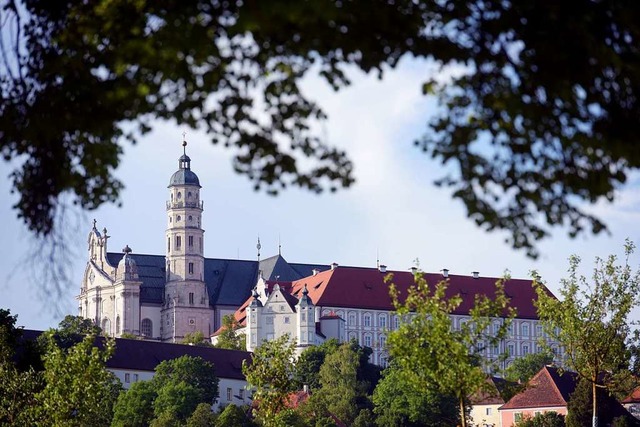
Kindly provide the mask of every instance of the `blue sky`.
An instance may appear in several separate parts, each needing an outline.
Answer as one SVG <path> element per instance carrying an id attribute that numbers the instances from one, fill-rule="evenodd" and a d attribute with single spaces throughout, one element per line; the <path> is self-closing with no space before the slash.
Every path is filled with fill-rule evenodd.
<path id="1" fill-rule="evenodd" d="M 375 266 L 377 254 L 390 269 L 406 270 L 419 258 L 421 268 L 430 272 L 448 268 L 452 274 L 468 274 L 478 270 L 481 276 L 500 276 L 507 268 L 514 277 L 528 277 L 530 269 L 537 269 L 554 292 L 566 271 L 570 253 L 583 257 L 585 274 L 589 274 L 594 257 L 621 252 L 626 236 L 639 243 L 640 189 L 636 180 L 620 191 L 615 205 L 600 204 L 588 208 L 609 224 L 611 234 L 569 239 L 561 228 L 540 245 L 541 257 L 536 262 L 504 243 L 505 233 L 485 233 L 467 219 L 462 203 L 452 200 L 448 191 L 432 186 L 433 180 L 443 175 L 444 169 L 413 146 L 413 140 L 422 134 L 435 103 L 421 95 L 421 84 L 425 77 L 425 64 L 404 60 L 399 67 L 379 81 L 378 76 L 352 72 L 353 86 L 337 93 L 315 78 L 306 79 L 304 89 L 328 112 L 329 120 L 317 128 L 331 143 L 347 150 L 355 164 L 356 183 L 352 188 L 332 194 L 317 195 L 291 188 L 274 198 L 254 191 L 252 183 L 232 171 L 231 150 L 212 145 L 206 135 L 161 122 L 135 146 L 127 144 L 117 174 L 126 187 L 121 196 L 122 208 L 109 204 L 83 215 L 79 224 L 66 232 L 74 249 L 71 265 L 73 284 L 63 301 L 65 311 L 74 315 L 77 311 L 73 297 L 78 292 L 87 257 L 86 238 L 95 217 L 101 230 L 105 226 L 111 235 L 109 251 L 119 251 L 127 244 L 137 253 L 164 254 L 165 206 L 169 176 L 177 169 L 183 131 L 187 131 L 187 152 L 203 187 L 205 242 L 205 257 L 256 258 L 256 238 L 260 235 L 263 257 L 276 254 L 281 241 L 283 257 L 292 262 L 337 263 L 342 265 Z M 0 180 L 0 220 L 5 224 L 0 251 L 0 306 L 19 315 L 19 324 L 32 328 L 54 327 L 61 318 L 53 312 L 51 301 L 39 292 L 27 273 L 33 262 L 28 255 L 30 235 L 10 208 L 17 198 L 10 194 L 10 179 Z M 7 177 L 10 172 L 9 164 L 0 163 L 0 176 Z M 632 262 L 638 265 L 637 253 Z"/>

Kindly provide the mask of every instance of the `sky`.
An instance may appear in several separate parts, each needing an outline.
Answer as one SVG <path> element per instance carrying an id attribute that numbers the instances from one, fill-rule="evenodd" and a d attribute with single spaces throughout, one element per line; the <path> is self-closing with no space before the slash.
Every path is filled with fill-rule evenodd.
<path id="1" fill-rule="evenodd" d="M 126 187 L 121 196 L 121 207 L 106 205 L 80 216 L 80 220 L 65 232 L 71 245 L 69 267 L 73 285 L 65 290 L 66 295 L 59 302 L 54 295 L 43 295 L 28 273 L 35 262 L 28 252 L 33 238 L 11 208 L 18 198 L 10 192 L 10 163 L 0 163 L 0 222 L 3 226 L 0 248 L 0 306 L 18 315 L 18 324 L 33 329 L 54 328 L 64 315 L 78 313 L 74 297 L 78 293 L 88 257 L 87 238 L 94 218 L 100 231 L 106 226 L 109 236 L 109 251 L 118 252 L 128 244 L 134 253 L 164 254 L 168 178 L 178 169 L 178 158 L 182 153 L 182 133 L 186 132 L 192 170 L 199 176 L 204 203 L 205 257 L 256 259 L 256 241 L 260 238 L 263 258 L 277 254 L 280 243 L 283 256 L 290 262 L 317 263 L 375 267 L 377 258 L 391 270 L 407 270 L 418 260 L 423 271 L 434 272 L 446 268 L 453 274 L 470 274 L 478 270 L 481 276 L 500 277 L 507 269 L 515 278 L 528 278 L 531 270 L 537 270 L 555 294 L 562 277 L 566 277 L 569 256 L 574 253 L 583 259 L 584 274 L 590 274 L 595 256 L 621 255 L 625 237 L 639 242 L 640 186 L 636 178 L 619 190 L 615 204 L 601 203 L 587 208 L 607 222 L 610 234 L 585 235 L 571 240 L 564 229 L 556 229 L 552 236 L 539 244 L 541 257 L 535 261 L 505 243 L 506 233 L 482 231 L 467 217 L 462 203 L 452 199 L 448 189 L 435 187 L 432 182 L 446 173 L 443 167 L 414 147 L 413 141 L 421 136 L 436 102 L 420 94 L 427 67 L 424 63 L 406 60 L 381 80 L 376 75 L 350 71 L 353 85 L 337 93 L 316 77 L 306 78 L 303 91 L 321 105 L 330 118 L 317 129 L 330 144 L 345 149 L 355 164 L 356 183 L 348 189 L 319 195 L 291 188 L 274 197 L 253 190 L 253 184 L 247 179 L 234 173 L 231 161 L 233 152 L 219 145 L 212 145 L 207 135 L 165 122 L 156 122 L 152 130 L 134 146 L 126 142 L 117 175 Z M 638 266 L 639 254 L 633 254 L 632 265 Z"/>

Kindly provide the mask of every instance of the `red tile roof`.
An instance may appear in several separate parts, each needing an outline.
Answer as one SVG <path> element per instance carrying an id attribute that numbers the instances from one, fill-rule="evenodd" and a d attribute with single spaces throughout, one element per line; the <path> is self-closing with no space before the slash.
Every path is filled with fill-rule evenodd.
<path id="1" fill-rule="evenodd" d="M 541 369 L 528 383 L 526 389 L 512 397 L 507 403 L 500 407 L 501 410 L 508 409 L 540 408 L 541 407 L 562 407 L 567 405 L 570 395 L 575 389 L 578 377 L 576 373 L 566 371 L 561 376 L 558 368 L 547 366 Z"/>
<path id="2" fill-rule="evenodd" d="M 295 297 L 301 294 L 302 289 L 307 285 L 309 296 L 315 305 L 323 307 L 336 307 L 384 310 L 390 311 L 394 310 L 389 293 L 389 287 L 384 280 L 387 274 L 375 268 L 351 267 L 338 267 L 292 282 L 277 282 L 283 292 L 289 292 Z M 452 314 L 467 315 L 474 304 L 476 295 L 492 296 L 495 288 L 495 283 L 500 278 L 465 276 L 448 274 L 449 286 L 446 292 L 448 296 L 460 295 L 463 301 Z M 534 301 L 538 298 L 530 280 L 510 279 L 505 282 L 505 291 L 511 299 L 511 306 L 517 310 L 517 317 L 524 319 L 538 319 Z M 413 273 L 406 271 L 389 271 L 393 276 L 393 281 L 400 292 L 400 296 L 406 295 L 408 288 L 415 284 Z M 432 287 L 444 279 L 440 273 L 423 273 L 427 283 Z M 244 311 L 253 298 L 251 297 L 234 313 L 239 323 L 244 325 L 245 318 Z M 267 289 L 270 293 L 276 282 L 266 281 Z"/>
<path id="3" fill-rule="evenodd" d="M 630 393 L 630 394 L 621 401 L 621 403 L 625 404 L 638 403 L 640 402 L 640 387 L 639 387 L 635 389 Z"/>
<path id="4" fill-rule="evenodd" d="M 299 292 L 306 284 L 309 291 L 309 296 L 316 305 L 324 307 L 364 308 L 382 310 L 394 310 L 389 293 L 389 287 L 384 281 L 386 274 L 381 272 L 374 268 L 344 267 L 339 267 L 333 270 L 329 270 L 292 282 L 292 294 Z M 448 296 L 460 295 L 464 301 L 452 314 L 468 314 L 474 303 L 476 295 L 486 295 L 491 297 L 494 291 L 497 278 L 482 277 L 477 279 L 470 276 L 448 275 L 449 285 L 447 292 Z M 516 307 L 518 318 L 537 319 L 537 312 L 533 303 L 537 298 L 531 280 L 511 279 L 505 282 L 505 291 L 511 299 L 511 306 Z M 414 275 L 410 272 L 397 272 L 392 272 L 393 280 L 401 295 L 406 295 L 408 288 L 414 284 Z M 424 277 L 429 285 L 434 286 L 444 278 L 441 274 L 433 273 L 425 273 Z"/>

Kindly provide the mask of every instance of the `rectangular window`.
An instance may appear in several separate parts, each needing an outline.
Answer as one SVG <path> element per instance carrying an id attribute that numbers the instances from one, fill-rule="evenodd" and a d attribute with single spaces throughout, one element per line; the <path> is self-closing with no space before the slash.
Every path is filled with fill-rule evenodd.
<path id="1" fill-rule="evenodd" d="M 492 415 L 492 408 L 486 408 L 486 410 L 485 415 L 489 416 Z"/>
<path id="2" fill-rule="evenodd" d="M 189 303 L 190 305 L 194 305 L 194 293 L 189 293 Z"/>
<path id="3" fill-rule="evenodd" d="M 139 376 L 138 374 L 134 374 L 133 378 L 134 382 L 137 382 L 139 380 Z"/>
<path id="4" fill-rule="evenodd" d="M 364 322 L 363 322 L 365 327 L 370 327 L 371 325 L 371 316 L 367 314 L 364 317 Z"/>
<path id="5" fill-rule="evenodd" d="M 189 248 L 192 248 L 193 246 L 193 236 L 188 236 L 188 244 Z"/>
<path id="6" fill-rule="evenodd" d="M 399 316 L 394 316 L 394 329 L 396 329 L 396 331 L 399 327 L 400 320 Z"/>
<path id="7" fill-rule="evenodd" d="M 349 314 L 349 325 L 351 326 L 355 326 L 356 322 L 356 318 L 355 314 Z"/>
<path id="8" fill-rule="evenodd" d="M 170 238 L 167 238 L 167 252 L 170 252 Z"/>
<path id="9" fill-rule="evenodd" d="M 241 400 L 245 399 L 244 398 L 244 389 L 240 388 L 242 389 L 239 389 L 239 391 L 238 395 Z"/>
<path id="10" fill-rule="evenodd" d="M 129 373 L 125 373 L 125 383 L 129 383 L 130 381 L 130 375 Z"/>
<path id="11" fill-rule="evenodd" d="M 181 247 L 181 236 L 176 236 L 176 245 L 175 243 L 176 249 L 180 249 Z"/>
<path id="12" fill-rule="evenodd" d="M 285 324 L 289 324 L 290 323 L 290 319 L 287 315 L 285 318 L 284 316 L 284 322 Z"/>
<path id="13" fill-rule="evenodd" d="M 189 274 L 193 274 L 194 272 L 194 265 L 191 261 L 188 265 L 188 272 Z"/>
<path id="14" fill-rule="evenodd" d="M 227 388 L 227 401 L 231 401 L 232 399 L 232 388 Z"/>
<path id="15" fill-rule="evenodd" d="M 365 335 L 364 339 L 364 343 L 366 347 L 371 347 L 371 336 L 369 335 Z"/>
<path id="16" fill-rule="evenodd" d="M 522 327 L 522 335 L 526 337 L 527 336 L 529 336 L 529 325 L 527 324 L 523 324 Z"/>
<path id="17" fill-rule="evenodd" d="M 514 346 L 513 344 L 509 344 L 508 347 L 508 356 L 511 357 L 515 356 Z"/>

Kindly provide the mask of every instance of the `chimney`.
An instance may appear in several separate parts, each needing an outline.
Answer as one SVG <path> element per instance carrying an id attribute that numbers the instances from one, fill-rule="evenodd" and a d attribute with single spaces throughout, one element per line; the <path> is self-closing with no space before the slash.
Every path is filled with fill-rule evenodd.
<path id="1" fill-rule="evenodd" d="M 474 279 L 478 279 L 479 277 L 479 272 L 477 271 L 473 271 L 472 274 Z"/>
<path id="2" fill-rule="evenodd" d="M 442 275 L 444 278 L 448 278 L 449 272 L 449 270 L 445 268 L 441 270 L 442 274 Z"/>
<path id="3" fill-rule="evenodd" d="M 382 264 L 378 266 L 378 268 L 381 273 L 386 273 L 387 270 L 387 266 Z"/>
<path id="4" fill-rule="evenodd" d="M 313 270 L 312 268 L 312 276 L 316 276 L 319 272 L 319 270 L 314 268 Z"/>
<path id="5" fill-rule="evenodd" d="M 338 266 L 338 263 L 335 262 L 331 264 L 331 270 L 335 270 Z"/>

